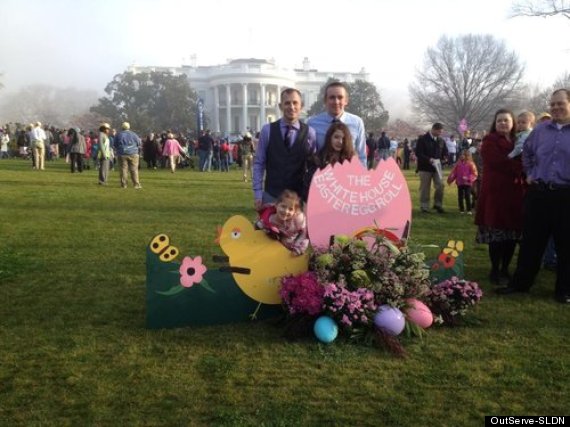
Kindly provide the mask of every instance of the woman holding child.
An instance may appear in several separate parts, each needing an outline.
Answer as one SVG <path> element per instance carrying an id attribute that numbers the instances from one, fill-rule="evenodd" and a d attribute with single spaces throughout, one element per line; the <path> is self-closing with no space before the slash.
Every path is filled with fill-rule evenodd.
<path id="1" fill-rule="evenodd" d="M 522 227 L 522 211 L 524 191 L 524 180 L 522 176 L 522 164 L 519 157 L 515 158 L 509 158 L 509 154 L 513 149 L 516 141 L 515 118 L 512 112 L 502 108 L 496 112 L 489 134 L 483 140 L 481 150 L 484 173 L 481 186 L 481 191 L 478 201 L 475 222 L 478 226 L 476 239 L 478 243 L 485 243 L 489 245 L 489 255 L 492 267 L 489 277 L 491 282 L 498 285 L 506 283 L 510 278 L 508 269 L 514 253 L 517 241 L 520 239 Z"/>

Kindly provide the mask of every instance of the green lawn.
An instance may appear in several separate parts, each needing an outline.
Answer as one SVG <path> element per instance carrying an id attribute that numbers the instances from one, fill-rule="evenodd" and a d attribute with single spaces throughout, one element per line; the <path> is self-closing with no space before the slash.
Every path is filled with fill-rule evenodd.
<path id="1" fill-rule="evenodd" d="M 419 244 L 444 243 L 449 238 L 464 239 L 467 277 L 480 283 L 486 293 L 476 315 L 481 322 L 468 327 L 429 329 L 423 339 L 402 339 L 409 356 L 401 360 L 382 350 L 339 341 L 326 347 L 313 340 L 290 342 L 281 338 L 281 330 L 270 322 L 256 322 L 223 326 L 152 331 L 145 329 L 145 246 L 157 232 L 166 232 L 184 255 L 202 255 L 208 264 L 212 254 L 220 254 L 214 243 L 216 226 L 235 213 L 254 218 L 251 186 L 242 182 L 239 171 L 222 174 L 182 170 L 173 175 L 165 170 L 141 171 L 142 190 L 119 189 L 118 172 L 111 172 L 109 186 L 99 187 L 95 170 L 72 175 L 63 161 L 49 162 L 45 172 L 34 171 L 25 160 L 1 160 L 0 169 L 0 426 L 162 425 L 167 426 L 202 425 L 327 425 L 448 426 L 483 425 L 485 414 L 564 415 L 570 407 L 570 309 L 553 301 L 554 274 L 544 271 L 530 295 L 495 297 L 486 279 L 489 267 L 485 246 L 475 246 L 472 217 L 458 215 L 454 188 L 446 189 L 446 215 L 413 213 L 412 239 Z M 413 172 L 407 174 L 413 201 L 417 205 L 417 179 Z"/>

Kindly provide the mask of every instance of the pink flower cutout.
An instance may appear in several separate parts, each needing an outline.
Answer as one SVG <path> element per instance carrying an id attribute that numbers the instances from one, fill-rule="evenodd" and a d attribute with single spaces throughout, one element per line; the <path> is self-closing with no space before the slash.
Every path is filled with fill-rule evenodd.
<path id="1" fill-rule="evenodd" d="M 184 287 L 190 287 L 201 282 L 204 274 L 208 269 L 202 264 L 202 260 L 201 256 L 198 256 L 193 259 L 190 257 L 185 257 L 183 260 L 179 270 L 180 274 L 180 284 Z"/>

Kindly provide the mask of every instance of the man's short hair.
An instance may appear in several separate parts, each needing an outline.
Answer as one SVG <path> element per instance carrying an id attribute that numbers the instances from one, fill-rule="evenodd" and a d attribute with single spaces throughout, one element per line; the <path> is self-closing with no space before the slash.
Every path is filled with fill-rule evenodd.
<path id="1" fill-rule="evenodd" d="M 334 87 L 340 87 L 344 89 L 348 99 L 349 93 L 349 92 L 348 88 L 346 84 L 340 81 L 332 81 L 326 85 L 324 93 L 324 97 L 325 101 L 326 101 L 329 88 Z"/>
<path id="2" fill-rule="evenodd" d="M 438 122 L 437 122 L 432 125 L 432 130 L 443 130 L 444 128 L 443 124 Z"/>
<path id="3" fill-rule="evenodd" d="M 556 95 L 557 93 L 562 92 L 566 93 L 567 98 L 570 102 L 570 89 L 562 88 L 555 90 L 552 94 L 552 96 Z"/>
<path id="4" fill-rule="evenodd" d="M 284 101 L 283 100 L 284 95 L 289 95 L 293 93 L 297 93 L 301 100 L 301 103 L 303 103 L 303 98 L 301 93 L 298 89 L 294 88 L 287 88 L 283 90 L 282 89 L 280 96 L 280 102 Z"/>

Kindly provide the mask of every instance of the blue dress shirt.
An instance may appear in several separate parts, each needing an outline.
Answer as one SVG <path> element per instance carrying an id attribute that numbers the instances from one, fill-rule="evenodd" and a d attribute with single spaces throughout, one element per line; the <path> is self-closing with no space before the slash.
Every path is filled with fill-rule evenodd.
<path id="1" fill-rule="evenodd" d="M 534 181 L 542 181 L 546 183 L 565 185 L 570 185 L 570 123 L 562 126 L 556 124 L 552 122 L 545 122 L 537 125 L 527 138 L 524 144 L 522 159 L 524 168 L 527 175 Z"/>

